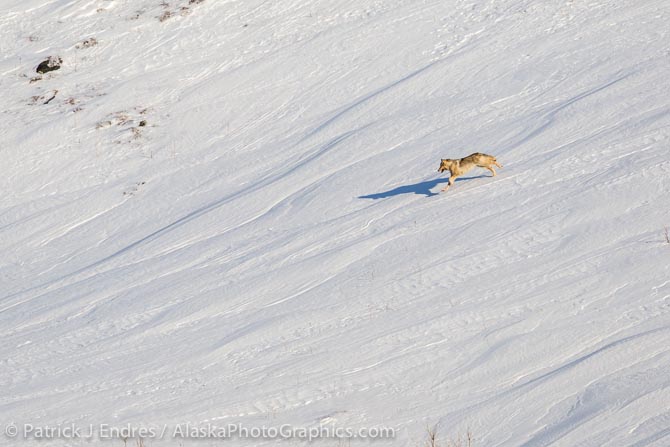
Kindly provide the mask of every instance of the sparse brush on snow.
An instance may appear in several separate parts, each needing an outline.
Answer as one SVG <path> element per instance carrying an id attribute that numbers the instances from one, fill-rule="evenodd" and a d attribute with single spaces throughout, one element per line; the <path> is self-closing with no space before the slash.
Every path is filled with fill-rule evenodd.
<path id="1" fill-rule="evenodd" d="M 90 48 L 99 44 L 96 38 L 92 37 L 87 39 L 76 45 L 77 50 L 78 49 L 83 49 Z"/>
<path id="2" fill-rule="evenodd" d="M 142 115 L 146 115 L 149 109 L 144 107 L 134 107 L 134 108 L 115 112 L 108 115 L 106 119 L 101 121 L 96 124 L 96 129 L 100 129 L 113 126 L 111 125 L 122 126 L 131 125 L 138 121 L 138 127 L 144 127 L 148 124 L 146 119 L 141 119 Z"/>
<path id="3" fill-rule="evenodd" d="M 176 6 L 174 10 L 168 10 L 171 6 L 170 3 L 164 1 L 159 5 L 166 10 L 158 16 L 159 21 L 163 22 L 178 14 L 181 16 L 185 16 L 189 15 L 192 11 L 191 7 L 200 4 L 204 2 L 204 0 L 190 0 L 184 5 L 180 6 Z"/>
<path id="4" fill-rule="evenodd" d="M 34 105 L 41 104 L 46 105 L 55 99 L 58 93 L 58 90 L 54 90 L 42 95 L 33 95 L 30 100 L 29 104 Z"/>
<path id="5" fill-rule="evenodd" d="M 670 231 L 669 227 L 666 226 L 664 229 L 664 233 L 665 241 L 667 244 L 670 244 Z"/>
<path id="6" fill-rule="evenodd" d="M 427 447 L 474 447 L 474 438 L 471 432 L 468 430 L 465 435 L 459 434 L 456 438 L 452 438 L 448 439 L 443 442 L 439 441 L 437 435 L 437 424 L 431 428 L 427 428 L 427 436 L 428 438 L 425 445 Z"/>
<path id="7" fill-rule="evenodd" d="M 135 440 L 134 444 L 131 444 L 131 446 L 133 445 L 136 447 L 145 447 L 144 439 L 142 438 L 140 438 Z M 128 442 L 129 438 L 121 438 L 124 444 L 124 447 L 128 447 Z"/>

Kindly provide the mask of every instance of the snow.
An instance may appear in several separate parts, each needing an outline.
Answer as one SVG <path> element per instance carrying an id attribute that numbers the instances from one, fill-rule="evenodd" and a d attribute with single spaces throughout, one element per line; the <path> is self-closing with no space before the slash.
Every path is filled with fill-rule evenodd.
<path id="1" fill-rule="evenodd" d="M 143 0 L 3 0 L 0 18 L 0 136 L 0 427 L 108 424 L 134 427 L 194 425 L 393 427 L 396 439 L 374 441 L 379 445 L 423 445 L 427 426 L 436 426 L 443 442 L 472 432 L 475 446 L 667 446 L 670 442 L 670 250 L 663 228 L 670 225 L 670 93 L 670 6 L 666 1 L 392 0 L 207 0 L 203 2 Z M 442 195 L 447 176 L 436 173 L 440 158 L 459 158 L 474 152 L 492 153 L 504 167 L 494 179 L 484 170 L 473 171 Z M 63 67 L 32 83 L 37 65 L 49 56 L 61 56 Z M 63 436 L 59 439 L 21 439 L 20 445 L 89 445 Z M 277 445 L 276 439 L 231 439 L 228 445 Z M 164 437 L 147 445 L 191 445 L 192 441 Z M 0 433 L 0 446 L 19 442 Z M 81 42 L 93 36 L 98 44 L 84 49 Z M 341 445 L 343 441 L 323 439 L 316 445 Z M 283 445 L 304 445 L 296 438 Z"/>

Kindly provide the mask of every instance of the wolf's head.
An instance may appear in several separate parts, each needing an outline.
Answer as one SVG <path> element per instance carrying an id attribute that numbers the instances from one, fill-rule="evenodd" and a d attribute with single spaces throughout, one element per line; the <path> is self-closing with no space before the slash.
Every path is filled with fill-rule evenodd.
<path id="1" fill-rule="evenodd" d="M 440 167 L 438 168 L 438 172 L 442 173 L 443 172 L 449 170 L 451 173 L 451 168 L 453 164 L 454 160 L 448 159 L 441 159 Z"/>

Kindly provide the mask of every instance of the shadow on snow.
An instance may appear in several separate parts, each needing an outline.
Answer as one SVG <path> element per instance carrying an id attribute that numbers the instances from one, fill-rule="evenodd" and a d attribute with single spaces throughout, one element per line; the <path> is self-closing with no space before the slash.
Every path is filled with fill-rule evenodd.
<path id="1" fill-rule="evenodd" d="M 438 195 L 439 193 L 430 191 L 440 183 L 445 183 L 448 181 L 448 177 L 444 177 L 407 185 L 402 185 L 390 190 L 382 192 L 361 196 L 357 197 L 361 199 L 373 199 L 373 200 L 391 197 L 406 194 L 412 194 L 423 195 L 427 197 Z M 480 176 L 461 178 L 457 178 L 456 182 L 476 179 L 490 177 L 486 175 L 478 175 Z"/>

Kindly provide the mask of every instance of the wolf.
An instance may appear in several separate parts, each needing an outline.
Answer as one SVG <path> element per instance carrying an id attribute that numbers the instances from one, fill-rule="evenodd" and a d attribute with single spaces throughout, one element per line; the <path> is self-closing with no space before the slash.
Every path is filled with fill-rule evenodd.
<path id="1" fill-rule="evenodd" d="M 499 164 L 494 156 L 481 153 L 474 153 L 466 157 L 459 159 L 441 159 L 440 167 L 438 168 L 438 172 L 450 171 L 450 175 L 448 185 L 442 189 L 442 192 L 447 191 L 453 184 L 458 177 L 464 175 L 475 167 L 482 167 L 490 171 L 494 177 L 496 176 L 496 172 L 493 166 L 500 168 L 504 167 Z"/>

